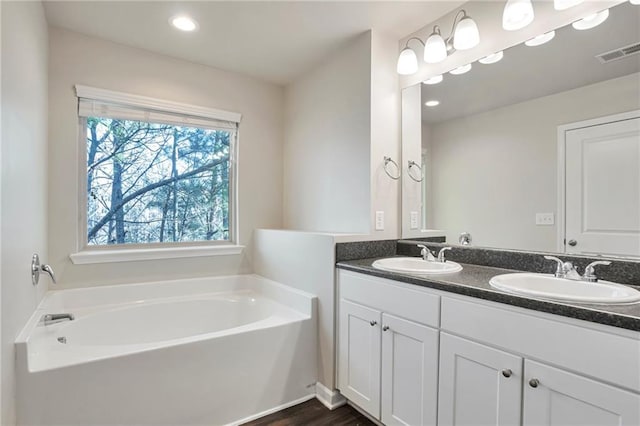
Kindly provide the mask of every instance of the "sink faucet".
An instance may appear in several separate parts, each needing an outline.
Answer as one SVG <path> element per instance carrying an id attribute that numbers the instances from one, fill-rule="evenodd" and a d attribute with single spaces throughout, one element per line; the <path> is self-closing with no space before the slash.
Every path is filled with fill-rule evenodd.
<path id="1" fill-rule="evenodd" d="M 594 261 L 585 267 L 585 270 L 582 278 L 584 281 L 591 282 L 597 282 L 598 280 L 597 276 L 595 274 L 595 266 L 602 265 L 607 266 L 611 264 L 611 262 L 609 261 Z"/>
<path id="2" fill-rule="evenodd" d="M 446 262 L 445 253 L 447 251 L 452 250 L 452 247 L 445 247 L 441 249 L 440 250 L 437 257 L 437 261 L 442 263 Z"/>
<path id="3" fill-rule="evenodd" d="M 580 280 L 592 283 L 597 282 L 598 278 L 595 274 L 595 267 L 599 265 L 610 265 L 611 261 L 595 261 L 586 266 L 584 273 L 582 276 L 578 273 L 574 265 L 570 262 L 566 262 L 554 256 L 544 256 L 544 259 L 556 261 L 557 265 L 554 276 L 558 278 L 564 278 L 574 280 Z"/>
<path id="4" fill-rule="evenodd" d="M 75 319 L 74 315 L 70 313 L 61 313 L 59 314 L 46 314 L 41 317 L 40 323 L 46 326 L 59 323 L 65 321 L 71 321 Z"/>
<path id="5" fill-rule="evenodd" d="M 431 251 L 424 245 L 418 244 L 417 247 L 422 249 L 421 250 L 421 255 L 424 261 L 435 261 L 436 259 Z"/>

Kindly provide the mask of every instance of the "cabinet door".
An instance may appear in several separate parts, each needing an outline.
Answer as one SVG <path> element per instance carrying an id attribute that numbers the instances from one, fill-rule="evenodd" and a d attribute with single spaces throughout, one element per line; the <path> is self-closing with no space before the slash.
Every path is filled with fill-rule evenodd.
<path id="1" fill-rule="evenodd" d="M 340 305 L 339 356 L 339 389 L 344 396 L 376 418 L 380 417 L 380 373 L 381 351 L 381 312 L 346 300 L 341 300 Z"/>
<path id="2" fill-rule="evenodd" d="M 581 376 L 525 359 L 525 379 L 523 423 L 526 426 L 551 425 L 560 426 L 591 426 L 635 426 L 640 425 L 640 395 Z"/>
<path id="3" fill-rule="evenodd" d="M 511 426 L 520 424 L 521 420 L 522 358 L 509 353 L 441 332 L 440 343 L 440 367 L 438 421 L 438 425 L 474 425 Z"/>
<path id="4" fill-rule="evenodd" d="M 438 342 L 439 338 L 437 330 L 387 314 L 382 314 L 382 395 L 381 402 L 382 416 L 381 420 L 386 425 L 409 425 L 413 426 L 436 425 L 437 398 Z"/>

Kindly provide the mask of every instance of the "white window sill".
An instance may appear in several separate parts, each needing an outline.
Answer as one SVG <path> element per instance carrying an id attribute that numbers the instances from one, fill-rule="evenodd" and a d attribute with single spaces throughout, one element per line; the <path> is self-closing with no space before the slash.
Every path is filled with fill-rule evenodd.
<path id="1" fill-rule="evenodd" d="M 240 245 L 225 245 L 221 246 L 205 246 L 154 248 L 120 249 L 114 250 L 87 250 L 72 254 L 69 256 L 73 264 L 91 264 L 121 262 L 140 261 L 165 259 L 186 258 L 209 256 L 230 255 L 236 255 L 241 253 L 244 247 Z"/>

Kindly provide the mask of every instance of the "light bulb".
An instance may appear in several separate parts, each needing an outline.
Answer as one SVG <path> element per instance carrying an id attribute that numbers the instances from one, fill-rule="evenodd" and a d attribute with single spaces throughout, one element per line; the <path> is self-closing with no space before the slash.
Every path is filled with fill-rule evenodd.
<path id="1" fill-rule="evenodd" d="M 440 103 L 439 101 L 435 100 L 430 100 L 424 103 L 428 107 L 434 107 L 439 105 Z"/>
<path id="2" fill-rule="evenodd" d="M 457 50 L 465 50 L 470 49 L 478 45 L 480 40 L 478 28 L 474 20 L 466 15 L 458 23 L 455 30 L 453 40 L 453 47 Z"/>
<path id="3" fill-rule="evenodd" d="M 537 36 L 525 42 L 525 45 L 531 47 L 539 46 L 548 42 L 552 40 L 555 36 L 555 31 L 551 31 Z"/>
<path id="4" fill-rule="evenodd" d="M 422 82 L 424 84 L 430 85 L 437 84 L 443 81 L 443 77 L 442 75 L 438 75 L 433 77 L 432 77 Z"/>
<path id="5" fill-rule="evenodd" d="M 169 22 L 176 28 L 182 31 L 189 32 L 196 30 L 198 26 L 197 22 L 188 16 L 184 15 L 178 15 L 170 18 Z"/>
<path id="6" fill-rule="evenodd" d="M 499 52 L 494 53 L 483 58 L 478 61 L 482 64 L 493 64 L 499 61 L 503 58 L 503 51 L 499 51 Z"/>
<path id="7" fill-rule="evenodd" d="M 427 39 L 425 43 L 424 52 L 424 61 L 428 63 L 438 63 L 443 61 L 447 56 L 447 51 L 444 39 L 442 37 L 439 32 L 434 29 L 434 31 Z"/>
<path id="8" fill-rule="evenodd" d="M 417 57 L 414 51 L 411 48 L 407 47 L 402 50 L 399 56 L 397 66 L 397 70 L 398 74 L 403 75 L 410 75 L 415 73 L 418 69 L 418 64 Z"/>
<path id="9" fill-rule="evenodd" d="M 504 10 L 502 24 L 504 30 L 511 31 L 518 30 L 524 28 L 532 22 L 534 18 L 534 12 L 532 4 L 530 0 L 507 0 Z"/>
<path id="10" fill-rule="evenodd" d="M 455 75 L 460 75 L 465 73 L 471 70 L 472 66 L 471 64 L 467 64 L 460 67 L 454 69 L 450 71 L 450 74 Z"/>
<path id="11" fill-rule="evenodd" d="M 554 6 L 555 10 L 559 10 L 558 11 L 567 9 L 575 6 L 580 4 L 585 0 L 554 0 Z"/>
<path id="12" fill-rule="evenodd" d="M 601 24 L 608 18 L 610 10 L 606 9 L 600 12 L 592 14 L 582 19 L 572 23 L 573 28 L 577 30 L 585 30 L 593 28 Z"/>

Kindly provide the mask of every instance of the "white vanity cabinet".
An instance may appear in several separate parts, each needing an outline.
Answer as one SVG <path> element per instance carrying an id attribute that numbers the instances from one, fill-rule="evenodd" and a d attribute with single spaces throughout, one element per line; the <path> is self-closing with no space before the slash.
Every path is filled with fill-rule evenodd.
<path id="1" fill-rule="evenodd" d="M 524 384 L 523 419 L 523 426 L 554 425 L 587 425 L 610 426 L 635 426 L 640 425 L 640 395 L 579 375 L 533 361 L 525 360 L 525 372 L 527 379 Z"/>
<path id="2" fill-rule="evenodd" d="M 511 426 L 520 424 L 523 363 L 523 358 L 507 352 L 444 333 L 441 333 L 440 346 L 440 363 L 438 425 L 482 425 Z"/>
<path id="3" fill-rule="evenodd" d="M 338 372 L 339 390 L 349 399 L 385 424 L 430 425 L 436 423 L 443 426 L 463 425 L 584 426 L 640 426 L 640 333 L 415 286 L 347 271 L 338 270 L 339 313 Z"/>
<path id="4" fill-rule="evenodd" d="M 340 272 L 339 295 L 338 387 L 343 395 L 386 425 L 436 425 L 437 402 L 438 340 L 437 320 L 439 316 L 439 296 L 372 280 L 358 274 Z"/>

